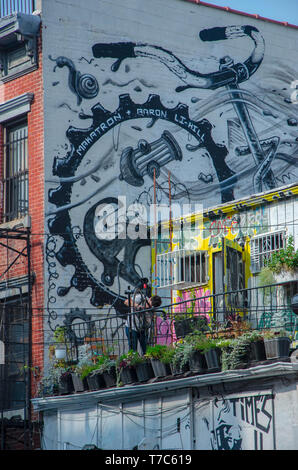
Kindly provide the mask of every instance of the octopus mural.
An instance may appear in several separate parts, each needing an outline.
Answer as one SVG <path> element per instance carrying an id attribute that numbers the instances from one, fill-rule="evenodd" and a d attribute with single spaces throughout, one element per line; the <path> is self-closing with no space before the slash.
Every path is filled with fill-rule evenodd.
<path id="1" fill-rule="evenodd" d="M 280 187 L 297 179 L 297 121 L 292 102 L 286 96 L 287 85 L 295 79 L 295 71 L 289 67 L 275 66 L 273 80 L 275 88 L 264 90 L 259 79 L 254 81 L 254 75 L 261 69 L 265 53 L 265 42 L 261 32 L 253 25 L 209 27 L 198 31 L 201 53 L 194 66 L 160 45 L 132 42 L 98 42 L 90 45 L 90 58 L 81 57 L 78 62 L 93 73 L 81 72 L 73 59 L 60 55 L 47 57 L 53 64 L 53 81 L 63 71 L 68 73 L 67 85 L 75 102 L 69 111 L 88 124 L 81 127 L 70 125 L 66 129 L 66 154 L 54 156 L 52 174 L 46 179 L 49 186 L 47 215 L 49 232 L 46 248 L 48 267 L 48 310 L 54 320 L 56 299 L 68 296 L 71 290 L 88 293 L 90 307 L 101 308 L 108 305 L 121 315 L 126 312 L 123 302 L 126 285 L 139 286 L 150 252 L 150 238 L 120 236 L 127 228 L 131 219 L 137 216 L 137 209 L 128 215 L 118 196 L 125 195 L 128 204 L 142 203 L 149 209 L 154 199 L 154 190 L 157 203 L 169 204 L 169 198 L 177 202 L 201 202 L 205 207 L 225 203 L 247 195 Z M 105 218 L 123 229 L 110 239 L 99 237 L 96 228 L 100 220 L 99 207 L 114 208 Z M 241 62 L 236 62 L 228 55 L 230 43 L 243 38 L 251 43 L 251 54 Z M 218 58 L 204 57 L 204 43 L 224 42 L 228 54 Z M 163 74 L 160 80 L 141 71 L 151 67 Z M 217 67 L 212 72 L 202 73 L 199 68 L 208 62 Z M 90 111 L 78 110 L 78 106 L 87 106 L 90 101 Z M 162 82 L 165 78 L 169 87 L 166 92 Z M 68 276 L 58 274 L 68 269 Z M 170 176 L 171 194 L 167 184 Z M 51 85 L 58 86 L 60 79 Z"/>

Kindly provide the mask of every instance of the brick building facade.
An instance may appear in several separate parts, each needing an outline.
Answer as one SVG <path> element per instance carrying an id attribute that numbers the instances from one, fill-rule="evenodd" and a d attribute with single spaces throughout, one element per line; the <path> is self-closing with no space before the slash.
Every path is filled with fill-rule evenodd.
<path id="1" fill-rule="evenodd" d="M 1 201 L 0 224 L 0 328 L 1 340 L 4 345 L 4 360 L 0 366 L 1 436 L 1 449 L 26 449 L 38 446 L 38 434 L 34 422 L 38 418 L 32 414 L 30 400 L 36 393 L 36 381 L 43 368 L 43 295 L 44 287 L 43 264 L 44 203 L 43 98 L 42 57 L 40 18 L 38 14 L 32 14 L 35 6 L 31 5 L 31 11 L 7 14 L 0 19 L 1 64 L 0 105 L 1 142 L 0 159 Z"/>

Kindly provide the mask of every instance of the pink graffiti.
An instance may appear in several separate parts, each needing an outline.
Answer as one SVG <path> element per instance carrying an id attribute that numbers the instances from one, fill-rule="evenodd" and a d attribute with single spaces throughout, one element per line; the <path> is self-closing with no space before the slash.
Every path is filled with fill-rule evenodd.
<path id="1" fill-rule="evenodd" d="M 157 317 L 156 325 L 157 331 L 157 344 L 168 345 L 172 343 L 173 336 L 173 332 L 171 330 L 171 322 L 169 319 L 165 319 L 165 320 L 160 317 Z"/>
<path id="2" fill-rule="evenodd" d="M 209 323 L 210 319 L 208 314 L 211 310 L 211 306 L 210 297 L 211 293 L 209 289 L 204 292 L 204 288 L 199 288 L 191 292 L 187 291 L 183 291 L 182 297 L 176 297 L 176 302 L 178 303 L 175 307 L 175 313 L 186 313 L 186 310 L 194 306 L 194 311 L 192 312 L 196 315 L 204 315 Z"/>

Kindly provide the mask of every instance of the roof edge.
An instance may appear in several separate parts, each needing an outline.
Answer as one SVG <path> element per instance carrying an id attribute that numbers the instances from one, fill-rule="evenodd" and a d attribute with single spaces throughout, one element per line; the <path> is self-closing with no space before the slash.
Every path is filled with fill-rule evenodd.
<path id="1" fill-rule="evenodd" d="M 212 4 L 209 3 L 204 1 L 198 0 L 182 0 L 187 2 L 205 6 L 221 10 L 240 15 L 264 21 L 283 26 L 290 27 L 296 29 L 298 29 L 298 25 L 295 25 L 287 22 L 283 22 L 275 20 L 265 17 L 263 17 L 257 14 L 251 14 L 241 11 L 233 9 L 229 7 L 225 7 Z"/>

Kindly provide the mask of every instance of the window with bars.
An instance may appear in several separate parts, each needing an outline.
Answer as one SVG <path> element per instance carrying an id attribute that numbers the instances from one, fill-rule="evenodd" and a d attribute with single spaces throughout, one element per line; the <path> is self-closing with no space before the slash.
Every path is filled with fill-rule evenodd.
<path id="1" fill-rule="evenodd" d="M 286 243 L 285 234 L 285 230 L 279 230 L 281 231 L 272 232 L 255 236 L 251 240 L 251 272 L 255 273 L 259 272 L 264 266 L 264 261 L 270 257 L 272 253 L 276 252 L 285 247 Z"/>
<path id="2" fill-rule="evenodd" d="M 181 249 L 170 252 L 161 254 L 157 256 L 157 265 L 158 287 L 162 288 L 167 287 L 176 287 L 177 289 L 181 289 L 197 285 L 205 284 L 208 280 L 208 268 L 207 257 L 208 255 L 206 251 L 194 251 Z"/>
<path id="3" fill-rule="evenodd" d="M 4 146 L 3 150 L 4 160 L 3 194 L 3 200 L 4 204 L 3 211 L 3 221 L 8 222 L 25 216 L 28 212 L 28 130 L 27 121 L 22 121 L 4 127 Z"/>
<path id="4" fill-rule="evenodd" d="M 4 363 L 0 367 L 0 410 L 14 410 L 24 408 L 26 400 L 26 390 L 25 371 L 24 366 L 28 365 L 29 357 L 29 325 L 27 297 L 20 300 L 12 300 L 4 302 L 0 302 L 0 338 L 5 347 Z"/>

